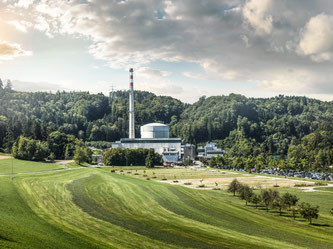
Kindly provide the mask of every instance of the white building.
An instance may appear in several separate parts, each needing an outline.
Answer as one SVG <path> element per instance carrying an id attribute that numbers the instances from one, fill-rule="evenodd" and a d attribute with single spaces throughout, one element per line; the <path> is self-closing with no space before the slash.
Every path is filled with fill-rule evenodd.
<path id="1" fill-rule="evenodd" d="M 219 156 L 217 155 L 223 156 L 225 152 L 225 151 L 220 148 L 218 148 L 216 143 L 207 143 L 205 147 L 199 147 L 198 150 L 198 157 L 200 158 L 204 158 L 209 159 L 214 156 L 215 157 Z"/>
<path id="2" fill-rule="evenodd" d="M 112 148 L 133 149 L 154 149 L 154 151 L 162 155 L 164 162 L 176 162 L 180 159 L 181 145 L 181 138 L 169 138 L 169 127 L 166 125 L 158 123 L 151 123 L 141 127 L 141 138 L 123 138 L 112 145 Z"/>

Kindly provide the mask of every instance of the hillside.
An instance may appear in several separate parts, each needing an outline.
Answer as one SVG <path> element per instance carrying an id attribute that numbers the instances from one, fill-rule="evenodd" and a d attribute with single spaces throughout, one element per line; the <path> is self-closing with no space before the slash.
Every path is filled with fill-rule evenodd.
<path id="1" fill-rule="evenodd" d="M 286 155 L 296 153 L 299 160 L 304 159 L 311 162 L 315 161 L 325 167 L 333 163 L 332 144 L 333 102 L 325 102 L 305 97 L 294 97 L 280 96 L 273 98 L 247 98 L 243 96 L 234 94 L 227 96 L 201 97 L 196 103 L 189 105 L 171 97 L 160 96 L 147 92 L 136 91 L 135 96 L 135 103 L 136 133 L 138 137 L 141 125 L 151 122 L 161 122 L 170 125 L 172 136 L 182 138 L 184 142 L 198 144 L 210 141 L 216 141 L 233 156 L 245 157 L 256 156 L 262 153 L 266 155 Z M 112 142 L 128 135 L 128 93 L 124 91 L 116 91 L 111 99 L 101 94 L 91 94 L 87 92 L 29 93 L 17 92 L 6 89 L 0 89 L 0 149 L 10 151 L 12 145 L 20 135 L 43 141 L 47 140 L 49 134 L 53 131 L 58 130 L 64 133 L 73 135 L 86 141 L 108 141 Z M 301 151 L 311 152 L 311 158 L 304 155 L 299 155 Z M 314 159 L 317 154 L 321 154 L 320 158 Z"/>
<path id="2" fill-rule="evenodd" d="M 246 206 L 244 202 L 224 191 L 197 190 L 153 181 L 148 181 L 141 177 L 143 170 L 139 171 L 140 175 L 135 177 L 112 173 L 107 169 L 86 168 L 59 172 L 15 176 L 12 181 L 10 176 L 1 178 L 0 185 L 1 189 L 0 198 L 7 201 L 5 205 L 0 205 L 0 247 L 21 248 L 137 248 L 139 244 L 141 248 L 328 248 L 332 246 L 332 220 L 328 211 L 332 202 L 328 202 L 323 212 L 325 200 L 329 200 L 331 193 L 303 193 L 302 200 L 308 195 L 312 202 L 321 203 L 321 214 L 316 226 L 311 226 L 301 218 L 295 220 L 286 213 L 282 217 L 272 210 L 268 212 L 262 208 Z M 146 174 L 152 176 L 154 170 L 147 170 Z M 178 174 L 175 169 L 173 174 Z"/>

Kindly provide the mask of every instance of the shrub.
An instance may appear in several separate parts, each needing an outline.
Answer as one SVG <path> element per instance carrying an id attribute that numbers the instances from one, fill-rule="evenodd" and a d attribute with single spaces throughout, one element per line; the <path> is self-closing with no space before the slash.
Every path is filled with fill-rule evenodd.
<path id="1" fill-rule="evenodd" d="M 303 187 L 314 186 L 312 184 L 300 183 L 296 184 L 295 183 L 294 187 Z"/>
<path id="2" fill-rule="evenodd" d="M 205 184 L 201 184 L 197 186 L 200 188 L 205 188 Z"/>
<path id="3" fill-rule="evenodd" d="M 184 185 L 192 185 L 192 183 L 190 182 L 185 182 Z"/>
<path id="4" fill-rule="evenodd" d="M 327 186 L 328 184 L 327 183 L 319 182 L 315 182 L 315 185 L 318 186 Z"/>
<path id="5" fill-rule="evenodd" d="M 113 169 L 112 171 L 111 169 L 111 173 L 115 173 L 117 171 Z"/>

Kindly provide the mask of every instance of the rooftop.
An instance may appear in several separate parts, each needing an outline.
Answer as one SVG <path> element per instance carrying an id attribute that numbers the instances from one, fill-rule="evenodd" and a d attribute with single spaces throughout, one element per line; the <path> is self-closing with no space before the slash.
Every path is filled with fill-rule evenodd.
<path id="1" fill-rule="evenodd" d="M 142 126 L 144 127 L 159 126 L 163 127 L 167 127 L 167 125 L 160 123 L 150 123 Z"/>

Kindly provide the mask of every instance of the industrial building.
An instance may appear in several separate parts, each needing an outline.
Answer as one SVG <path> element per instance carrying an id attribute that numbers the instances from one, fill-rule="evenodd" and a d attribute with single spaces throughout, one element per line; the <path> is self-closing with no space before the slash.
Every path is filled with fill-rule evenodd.
<path id="1" fill-rule="evenodd" d="M 219 156 L 217 155 L 223 156 L 225 152 L 225 151 L 220 148 L 218 148 L 216 143 L 208 143 L 203 147 L 198 147 L 198 158 L 200 159 L 202 158 L 209 159 L 214 156 L 215 157 Z"/>
<path id="2" fill-rule="evenodd" d="M 141 126 L 140 133 L 141 131 L 141 138 L 135 138 L 135 124 L 134 101 L 134 95 L 133 72 L 132 68 L 129 70 L 130 74 L 130 80 L 129 103 L 129 138 L 123 138 L 119 141 L 115 142 L 112 146 L 112 148 L 133 149 L 154 149 L 154 151 L 162 155 L 163 161 L 168 163 L 172 163 L 176 162 L 180 159 L 181 153 L 181 138 L 169 138 L 169 127 L 166 125 L 158 123 L 152 123 Z"/>

